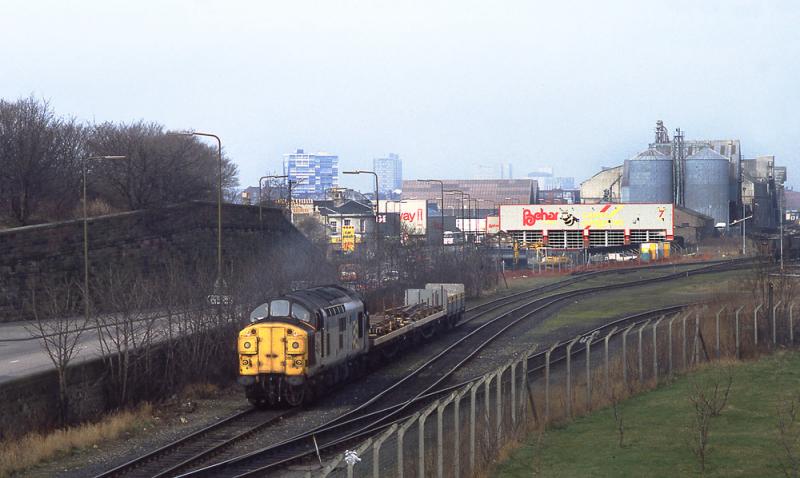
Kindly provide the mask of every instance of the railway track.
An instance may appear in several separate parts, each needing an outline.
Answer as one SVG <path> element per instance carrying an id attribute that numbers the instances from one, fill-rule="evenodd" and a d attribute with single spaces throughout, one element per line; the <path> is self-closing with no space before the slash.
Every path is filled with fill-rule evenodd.
<path id="1" fill-rule="evenodd" d="M 545 311 L 550 307 L 578 296 L 627 287 L 644 285 L 691 275 L 719 272 L 747 266 L 745 261 L 728 261 L 714 263 L 691 270 L 668 274 L 664 276 L 567 291 L 532 300 L 478 326 L 449 346 L 397 383 L 383 390 L 364 403 L 310 431 L 302 433 L 280 443 L 225 461 L 189 472 L 180 476 L 263 476 L 290 462 L 314 453 L 316 449 L 327 449 L 343 442 L 352 440 L 379 429 L 392 422 L 405 411 L 444 390 L 449 390 L 456 386 L 440 387 L 453 373 L 478 354 L 480 350 L 519 323 Z M 534 291 L 539 294 L 576 283 L 570 279 L 542 287 L 526 291 L 473 307 L 471 311 L 478 310 L 480 316 L 508 305 L 508 301 L 518 302 L 530 297 Z M 393 391 L 400 391 L 399 395 L 388 396 Z"/>

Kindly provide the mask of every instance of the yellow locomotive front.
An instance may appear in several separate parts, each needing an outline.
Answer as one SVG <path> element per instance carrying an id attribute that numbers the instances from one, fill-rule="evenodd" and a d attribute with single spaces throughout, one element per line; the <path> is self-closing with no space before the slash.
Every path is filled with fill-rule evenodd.
<path id="1" fill-rule="evenodd" d="M 313 327 L 305 319 L 309 317 L 305 308 L 297 304 L 290 304 L 285 300 L 263 305 L 253 313 L 257 316 L 251 325 L 244 328 L 239 332 L 238 341 L 239 367 L 239 382 L 245 386 L 247 398 L 256 406 L 265 407 L 283 403 L 293 406 L 301 404 L 304 398 L 306 386 L 306 373 L 309 360 L 309 341 L 313 339 Z M 274 310 L 273 314 L 269 314 L 270 304 Z"/>

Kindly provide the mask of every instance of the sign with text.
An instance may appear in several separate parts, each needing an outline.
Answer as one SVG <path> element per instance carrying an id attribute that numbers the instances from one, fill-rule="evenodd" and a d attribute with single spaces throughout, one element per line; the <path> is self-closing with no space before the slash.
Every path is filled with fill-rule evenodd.
<path id="1" fill-rule="evenodd" d="M 341 237 L 342 251 L 350 252 L 354 251 L 355 247 L 355 226 L 342 226 L 341 231 Z"/>
<path id="2" fill-rule="evenodd" d="M 427 231 L 427 200 L 403 200 L 401 201 L 386 201 L 383 205 L 386 213 L 391 212 L 400 214 L 400 222 L 404 232 L 410 235 L 425 235 Z"/>
<path id="3" fill-rule="evenodd" d="M 588 229 L 603 230 L 643 229 L 666 230 L 671 234 L 674 220 L 673 204 L 578 204 L 576 205 L 501 205 L 499 226 L 503 231 L 526 230 L 584 230 Z"/>

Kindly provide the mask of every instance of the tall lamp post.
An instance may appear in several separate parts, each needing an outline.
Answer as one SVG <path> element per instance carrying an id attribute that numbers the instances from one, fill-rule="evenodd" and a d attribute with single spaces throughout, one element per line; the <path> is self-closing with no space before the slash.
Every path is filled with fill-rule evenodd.
<path id="1" fill-rule="evenodd" d="M 85 319 L 88 323 L 90 313 L 89 308 L 89 278 L 88 239 L 88 224 L 87 201 L 87 165 L 89 161 L 100 160 L 113 160 L 126 159 L 126 156 L 93 156 L 82 159 L 82 197 L 83 219 L 83 242 L 84 276 L 84 307 Z"/>
<path id="2" fill-rule="evenodd" d="M 444 186 L 443 181 L 434 179 L 424 179 L 419 182 L 428 183 L 439 183 L 441 190 L 441 208 L 440 212 L 441 224 L 441 233 L 442 237 L 441 242 L 442 251 L 444 251 L 444 217 L 443 213 L 444 205 Z"/>
<path id="3" fill-rule="evenodd" d="M 467 217 L 468 215 L 467 221 L 468 227 L 467 225 L 467 230 L 468 236 L 472 231 L 472 225 L 471 221 L 472 217 L 472 208 L 471 210 L 472 200 L 471 195 L 467 193 L 463 193 L 466 198 L 467 206 Z M 467 242 L 466 239 L 465 237 L 465 242 Z"/>
<path id="4" fill-rule="evenodd" d="M 217 203 L 217 278 L 215 282 L 215 289 L 220 290 L 224 284 L 222 270 L 222 185 L 223 171 L 222 152 L 221 139 L 216 135 L 211 133 L 190 131 L 182 132 L 168 132 L 169 135 L 184 136 L 188 137 L 197 136 L 209 137 L 214 138 L 217 142 L 218 148 L 218 180 Z"/>
<path id="5" fill-rule="evenodd" d="M 378 264 L 378 273 L 377 275 L 378 283 L 380 286 L 381 280 L 381 264 L 382 258 L 380 253 L 381 249 L 380 245 L 381 239 L 379 221 L 379 178 L 377 173 L 373 171 L 363 170 L 355 170 L 353 171 L 344 171 L 343 174 L 351 175 L 368 174 L 373 175 L 375 183 L 375 223 L 376 245 L 376 253 Z"/>
<path id="6" fill-rule="evenodd" d="M 287 175 L 266 175 L 268 176 L 263 176 L 259 178 L 259 219 L 260 225 L 262 222 L 262 212 L 263 208 L 262 193 L 262 184 L 263 180 L 268 179 L 272 179 L 287 178 Z"/>

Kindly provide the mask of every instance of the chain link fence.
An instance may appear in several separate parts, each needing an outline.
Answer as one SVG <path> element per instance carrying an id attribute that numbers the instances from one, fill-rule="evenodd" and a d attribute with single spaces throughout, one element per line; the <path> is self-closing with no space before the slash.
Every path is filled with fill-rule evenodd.
<path id="1" fill-rule="evenodd" d="M 531 432 L 614 403 L 636 392 L 654 387 L 661 381 L 708 361 L 754 357 L 782 346 L 794 346 L 795 339 L 794 305 L 779 301 L 771 306 L 762 303 L 715 307 L 699 305 L 678 307 L 640 314 L 620 320 L 565 342 L 559 342 L 543 350 L 534 345 L 509 363 L 475 380 L 444 393 L 409 416 L 386 427 L 356 447 L 341 453 L 320 470 L 307 472 L 305 476 L 338 477 L 451 477 L 474 476 L 486 470 L 505 447 L 517 443 Z"/>

